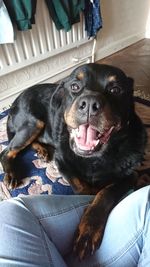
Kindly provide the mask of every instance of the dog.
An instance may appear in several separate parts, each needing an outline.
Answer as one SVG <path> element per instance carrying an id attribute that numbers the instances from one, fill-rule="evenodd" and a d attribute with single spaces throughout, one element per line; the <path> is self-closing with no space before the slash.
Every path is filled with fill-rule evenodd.
<path id="1" fill-rule="evenodd" d="M 113 66 L 93 63 L 89 63 L 78 67 L 66 78 L 58 84 L 42 84 L 31 87 L 22 92 L 12 105 L 8 118 L 7 129 L 9 144 L 7 148 L 1 153 L 0 159 L 5 172 L 4 182 L 11 188 L 17 187 L 21 181 L 20 176 L 20 171 L 16 162 L 18 156 L 24 149 L 30 145 L 38 152 L 39 156 L 48 161 L 54 159 L 60 172 L 69 182 L 76 194 L 94 194 L 95 198 L 84 213 L 77 230 L 74 245 L 74 250 L 78 255 L 80 259 L 94 252 L 100 245 L 109 213 L 124 195 L 131 189 L 135 190 L 137 183 L 134 173 L 134 169 L 142 162 L 147 139 L 145 129 L 140 119 L 136 114 L 134 109 L 133 88 L 133 79 L 129 77 L 120 69 Z"/>

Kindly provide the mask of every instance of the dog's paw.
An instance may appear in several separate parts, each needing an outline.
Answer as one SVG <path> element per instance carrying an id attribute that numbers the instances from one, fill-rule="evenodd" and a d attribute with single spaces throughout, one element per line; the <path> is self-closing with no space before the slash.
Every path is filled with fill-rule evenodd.
<path id="1" fill-rule="evenodd" d="M 16 189 L 19 185 L 20 187 L 20 184 L 21 182 L 14 178 L 10 175 L 9 174 L 5 174 L 3 181 L 8 190 L 11 190 Z"/>
<path id="2" fill-rule="evenodd" d="M 75 234 L 75 240 L 73 249 L 74 253 L 78 256 L 80 260 L 84 259 L 86 256 L 91 255 L 99 248 L 103 235 L 103 231 L 102 227 L 98 227 L 93 224 L 94 225 L 91 225 L 87 223 L 83 223 L 81 222 Z"/>
<path id="3" fill-rule="evenodd" d="M 49 146 L 48 145 L 46 149 L 46 146 L 42 145 L 38 143 L 33 143 L 32 146 L 33 149 L 36 150 L 38 158 L 40 159 L 44 162 L 50 162 L 52 158 L 52 157 L 49 150 L 50 150 Z"/>

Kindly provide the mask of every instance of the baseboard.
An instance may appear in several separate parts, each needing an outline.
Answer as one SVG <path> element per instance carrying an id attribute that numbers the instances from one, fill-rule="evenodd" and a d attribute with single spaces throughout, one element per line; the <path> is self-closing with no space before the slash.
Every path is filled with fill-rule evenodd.
<path id="1" fill-rule="evenodd" d="M 133 44 L 139 41 L 144 38 L 145 38 L 145 32 L 141 32 L 134 35 L 129 36 L 125 38 L 123 38 L 110 44 L 109 44 L 102 48 L 100 48 L 97 50 L 96 51 L 95 57 L 95 61 L 97 61 L 113 54 Z"/>

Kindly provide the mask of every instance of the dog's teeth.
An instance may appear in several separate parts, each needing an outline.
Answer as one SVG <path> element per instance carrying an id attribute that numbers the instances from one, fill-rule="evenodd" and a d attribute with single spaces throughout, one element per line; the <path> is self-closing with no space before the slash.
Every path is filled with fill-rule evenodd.
<path id="1" fill-rule="evenodd" d="M 80 138 L 80 136 L 79 129 L 72 129 L 71 136 L 71 137 L 76 138 Z"/>
<path id="2" fill-rule="evenodd" d="M 94 144 L 91 149 L 92 150 L 94 150 L 97 145 L 98 145 L 99 141 L 99 140 L 95 141 L 94 140 Z"/>
<path id="3" fill-rule="evenodd" d="M 98 140 L 95 142 L 95 146 L 97 146 L 99 142 L 99 140 Z"/>
<path id="4" fill-rule="evenodd" d="M 76 135 L 75 130 L 72 130 L 71 133 L 71 137 L 76 137 Z"/>
<path id="5" fill-rule="evenodd" d="M 75 129 L 76 138 L 77 136 L 79 139 L 80 135 L 78 127 L 77 129 Z"/>

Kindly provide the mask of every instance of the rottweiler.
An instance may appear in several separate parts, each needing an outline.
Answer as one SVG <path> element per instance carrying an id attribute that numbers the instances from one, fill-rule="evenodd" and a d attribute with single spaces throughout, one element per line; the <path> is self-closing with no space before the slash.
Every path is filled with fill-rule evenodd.
<path id="1" fill-rule="evenodd" d="M 134 80 L 128 76 L 119 68 L 109 65 L 90 63 L 78 67 L 66 78 L 58 84 L 40 84 L 27 89 L 21 93 L 17 99 L 13 103 L 8 116 L 7 129 L 9 144 L 7 148 L 2 152 L 0 157 L 5 173 L 4 181 L 9 187 L 14 188 L 18 186 L 21 181 L 20 176 L 20 171 L 16 163 L 16 160 L 21 151 L 30 145 L 38 152 L 39 156 L 48 161 L 54 159 L 60 172 L 69 182 L 76 194 L 94 194 L 95 198 L 84 213 L 76 233 L 74 245 L 74 251 L 79 255 L 80 259 L 84 258 L 86 255 L 91 254 L 98 248 L 101 242 L 106 222 L 109 214 L 112 209 L 127 192 L 132 189 L 136 189 L 137 181 L 134 174 L 134 169 L 142 162 L 147 139 L 145 129 L 140 119 L 136 114 L 134 109 L 133 86 Z"/>

